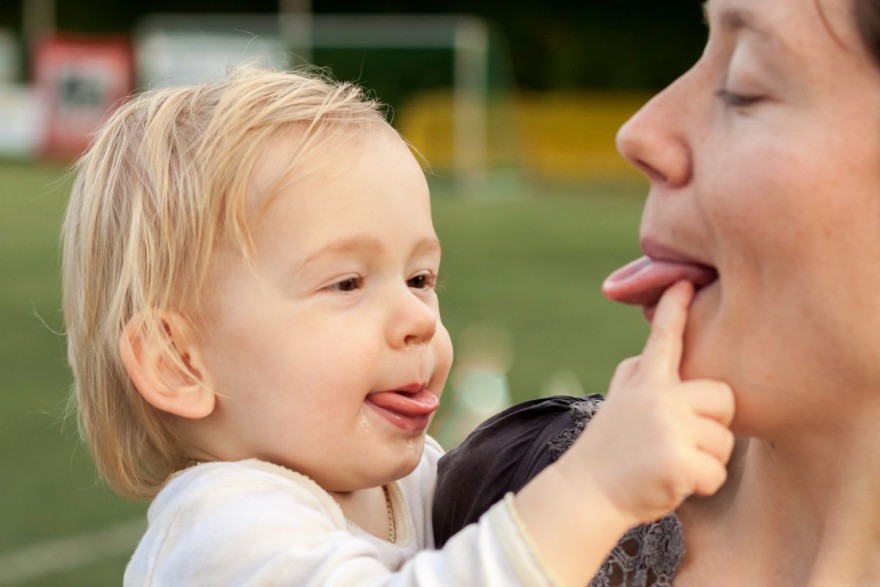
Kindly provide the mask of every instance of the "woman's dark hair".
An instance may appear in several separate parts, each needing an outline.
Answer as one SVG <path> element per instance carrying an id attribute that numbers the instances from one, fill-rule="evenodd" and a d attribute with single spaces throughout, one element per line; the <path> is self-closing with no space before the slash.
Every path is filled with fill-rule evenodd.
<path id="1" fill-rule="evenodd" d="M 854 15 L 857 28 L 862 41 L 877 66 L 880 67 L 880 0 L 853 0 L 854 4 Z"/>

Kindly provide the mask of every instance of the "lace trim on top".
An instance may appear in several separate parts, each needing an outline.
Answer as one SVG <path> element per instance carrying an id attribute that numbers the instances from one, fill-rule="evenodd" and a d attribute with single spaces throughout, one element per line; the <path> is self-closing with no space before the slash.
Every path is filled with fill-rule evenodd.
<path id="1" fill-rule="evenodd" d="M 590 583 L 590 587 L 670 587 L 684 553 L 682 526 L 678 518 L 672 513 L 654 522 L 634 527 L 625 533 L 603 564 L 600 570 Z M 548 449 L 554 461 L 566 451 L 580 435 L 601 405 L 603 397 L 592 396 L 571 404 L 570 413 L 573 423 L 572 427 L 562 431 L 549 442 Z"/>

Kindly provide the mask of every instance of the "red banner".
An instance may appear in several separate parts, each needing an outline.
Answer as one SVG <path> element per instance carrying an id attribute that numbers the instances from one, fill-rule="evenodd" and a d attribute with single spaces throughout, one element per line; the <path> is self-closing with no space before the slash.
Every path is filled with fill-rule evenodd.
<path id="1" fill-rule="evenodd" d="M 41 154 L 46 157 L 67 159 L 78 156 L 87 147 L 92 134 L 106 115 L 126 97 L 130 94 L 133 88 L 133 61 L 131 48 L 127 39 L 119 37 L 105 38 L 57 35 L 42 41 L 34 50 L 34 74 L 36 86 L 43 102 L 45 132 L 40 145 Z"/>

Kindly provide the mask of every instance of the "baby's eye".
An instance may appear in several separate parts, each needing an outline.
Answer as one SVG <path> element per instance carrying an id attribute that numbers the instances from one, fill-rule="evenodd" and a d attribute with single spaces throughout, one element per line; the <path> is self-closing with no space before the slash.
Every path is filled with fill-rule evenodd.
<path id="1" fill-rule="evenodd" d="M 407 282 L 408 287 L 422 290 L 434 288 L 436 284 L 437 279 L 436 275 L 429 273 L 423 273 L 410 278 Z"/>
<path id="2" fill-rule="evenodd" d="M 361 288 L 363 284 L 362 278 L 354 276 L 336 282 L 329 286 L 329 289 L 342 292 L 351 292 Z"/>

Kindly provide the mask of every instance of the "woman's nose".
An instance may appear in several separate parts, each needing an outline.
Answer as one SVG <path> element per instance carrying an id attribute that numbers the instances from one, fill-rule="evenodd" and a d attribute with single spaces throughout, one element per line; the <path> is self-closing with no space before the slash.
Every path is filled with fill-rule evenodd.
<path id="1" fill-rule="evenodd" d="M 681 79 L 648 102 L 618 130 L 616 141 L 618 150 L 622 156 L 645 174 L 652 183 L 659 182 L 674 187 L 680 187 L 690 180 L 692 172 L 691 148 L 686 136 L 685 127 L 689 108 L 680 87 Z"/>

